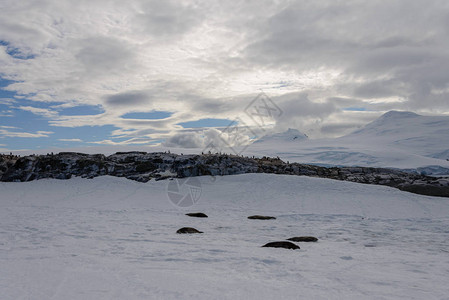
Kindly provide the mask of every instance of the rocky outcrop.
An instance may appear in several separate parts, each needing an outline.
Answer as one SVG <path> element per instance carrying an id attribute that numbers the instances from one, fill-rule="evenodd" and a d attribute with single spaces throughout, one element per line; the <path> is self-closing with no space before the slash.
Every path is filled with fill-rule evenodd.
<path id="1" fill-rule="evenodd" d="M 153 153 L 139 152 L 121 152 L 108 156 L 97 154 L 92 155 L 72 152 L 62 152 L 58 154 L 18 157 L 10 155 L 0 155 L 0 181 L 28 181 L 45 178 L 68 179 L 74 176 L 89 178 L 105 175 L 124 177 L 141 182 L 146 182 L 152 179 L 158 180 L 175 177 L 179 178 L 206 175 L 215 176 L 251 173 L 265 173 L 299 175 L 389 186 L 414 193 L 435 196 L 449 197 L 449 178 L 439 178 L 381 168 L 353 167 L 331 168 L 295 163 L 287 163 L 277 158 L 264 157 L 260 158 L 254 158 L 222 154 L 182 155 L 160 152 Z"/>

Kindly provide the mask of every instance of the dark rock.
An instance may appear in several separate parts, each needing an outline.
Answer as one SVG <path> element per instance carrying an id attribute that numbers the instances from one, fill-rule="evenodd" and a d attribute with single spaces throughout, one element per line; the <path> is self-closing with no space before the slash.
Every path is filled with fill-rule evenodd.
<path id="1" fill-rule="evenodd" d="M 404 172 L 397 170 L 378 168 L 356 167 L 327 168 L 319 166 L 296 163 L 286 163 L 278 158 L 264 157 L 260 158 L 223 154 L 183 155 L 161 152 L 148 153 L 144 152 L 121 152 L 107 156 L 100 154 L 87 154 L 72 152 L 64 152 L 57 154 L 20 157 L 12 155 L 0 154 L 0 181 L 6 182 L 27 181 L 49 178 L 65 179 L 74 176 L 89 178 L 106 175 L 130 178 L 130 179 L 145 182 L 154 178 L 158 180 L 167 179 L 174 177 L 180 178 L 205 175 L 231 175 L 251 173 L 264 173 L 283 174 L 318 177 L 369 184 L 375 184 L 393 187 L 413 193 L 434 196 L 449 197 L 449 178 L 432 177 L 414 172 Z"/>
<path id="2" fill-rule="evenodd" d="M 399 186 L 399 189 L 413 193 L 417 194 L 433 196 L 442 197 L 449 197 L 449 188 L 446 186 L 439 186 L 435 184 L 429 183 L 425 183 L 427 184 L 411 184 Z"/>
<path id="3" fill-rule="evenodd" d="M 180 229 L 175 233 L 182 234 L 187 234 L 200 233 L 204 233 L 202 232 L 197 230 L 197 229 L 189 227 L 184 227 Z"/>
<path id="4" fill-rule="evenodd" d="M 186 215 L 191 217 L 204 218 L 208 218 L 208 216 L 206 214 L 199 212 L 197 213 L 187 213 Z"/>
<path id="5" fill-rule="evenodd" d="M 319 240 L 315 237 L 309 236 L 300 236 L 298 237 L 293 237 L 288 239 L 289 241 L 298 242 L 316 242 Z"/>
<path id="6" fill-rule="evenodd" d="M 137 162 L 136 165 L 136 171 L 140 173 L 153 171 L 157 169 L 157 165 L 156 165 L 149 161 L 146 161 L 142 162 Z"/>
<path id="7" fill-rule="evenodd" d="M 254 216 L 249 216 L 248 219 L 257 220 L 267 220 L 276 219 L 276 217 L 268 216 L 256 215 L 252 215 Z"/>
<path id="8" fill-rule="evenodd" d="M 284 241 L 279 241 L 275 242 L 272 242 L 268 243 L 261 247 L 267 247 L 280 248 L 291 249 L 295 250 L 296 249 L 300 249 L 300 247 L 290 242 Z"/>

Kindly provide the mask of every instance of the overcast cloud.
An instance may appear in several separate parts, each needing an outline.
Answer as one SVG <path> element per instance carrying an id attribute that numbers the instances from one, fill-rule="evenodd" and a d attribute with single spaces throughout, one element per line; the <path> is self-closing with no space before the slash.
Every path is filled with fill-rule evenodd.
<path id="1" fill-rule="evenodd" d="M 272 130 L 281 131 L 293 126 L 313 138 L 343 135 L 389 110 L 407 110 L 427 114 L 448 114 L 449 107 L 449 2 L 441 0 L 351 1 L 187 1 L 71 1 L 51 0 L 31 1 L 1 0 L 0 5 L 0 78 L 10 80 L 4 89 L 13 93 L 15 99 L 0 100 L 7 106 L 0 114 L 4 125 L 11 125 L 7 118 L 12 118 L 10 108 L 30 112 L 45 120 L 51 128 L 68 128 L 96 125 L 115 126 L 108 137 L 94 142 L 102 144 L 142 144 L 165 140 L 165 145 L 203 146 L 217 134 L 212 130 L 188 132 L 178 123 L 209 118 L 232 120 L 244 116 L 243 110 L 262 89 L 284 111 Z M 84 105 L 100 106 L 104 111 L 98 115 L 61 115 L 61 107 L 75 107 Z M 133 120 L 121 118 L 125 113 L 160 111 L 172 113 L 170 117 L 157 120 Z M 52 131 L 37 127 L 30 133 L 18 133 L 3 127 L 0 135 L 30 137 L 51 136 Z M 79 141 L 80 136 L 66 136 L 63 140 Z"/>

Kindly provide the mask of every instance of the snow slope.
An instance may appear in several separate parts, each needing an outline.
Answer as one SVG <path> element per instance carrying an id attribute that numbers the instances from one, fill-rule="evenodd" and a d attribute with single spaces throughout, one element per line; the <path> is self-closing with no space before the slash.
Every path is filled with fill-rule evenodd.
<path id="1" fill-rule="evenodd" d="M 273 139 L 269 137 L 263 138 L 260 142 L 252 144 L 248 149 L 252 154 L 278 156 L 286 160 L 305 163 L 313 163 L 327 165 L 365 166 L 407 169 L 418 169 L 418 171 L 424 171 L 428 174 L 449 174 L 449 123 L 449 117 L 443 116 L 423 116 L 408 112 L 390 111 L 363 128 L 341 138 L 309 140 L 303 139 L 293 143 L 288 139 Z"/>
<path id="2" fill-rule="evenodd" d="M 255 141 L 254 143 L 258 144 L 262 144 L 266 142 L 271 142 L 269 143 L 278 142 L 285 143 L 292 142 L 296 143 L 300 141 L 306 140 L 308 139 L 307 135 L 306 135 L 295 129 L 290 128 L 286 131 L 281 133 L 277 133 L 269 135 L 267 135 Z"/>
<path id="3" fill-rule="evenodd" d="M 449 266 L 448 246 L 449 206 L 447 199 L 415 195 L 387 187 L 295 176 L 260 174 L 248 174 L 214 178 L 201 176 L 202 194 L 199 202 L 188 210 L 182 210 L 172 205 L 166 196 L 167 181 L 140 183 L 121 178 L 104 176 L 92 179 L 42 180 L 23 183 L 0 183 L 0 294 L 2 299 L 297 299 L 447 299 Z M 314 235 L 320 239 L 318 243 L 301 243 L 301 250 L 260 248 L 265 243 L 299 235 Z M 200 235 L 177 235 L 175 230 L 184 226 L 192 226 L 206 233 Z M 278 220 L 262 221 L 246 219 L 251 214 L 275 215 Z M 210 215 L 207 219 L 188 218 L 183 213 L 201 211 Z"/>

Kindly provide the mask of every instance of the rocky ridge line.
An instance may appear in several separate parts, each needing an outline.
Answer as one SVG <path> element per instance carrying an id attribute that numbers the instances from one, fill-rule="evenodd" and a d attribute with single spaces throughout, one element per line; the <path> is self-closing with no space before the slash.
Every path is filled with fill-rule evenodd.
<path id="1" fill-rule="evenodd" d="M 74 176 L 89 178 L 106 175 L 122 177 L 141 182 L 146 182 L 152 179 L 159 180 L 169 178 L 178 178 L 208 175 L 215 176 L 251 173 L 267 173 L 310 176 L 369 184 L 385 185 L 414 193 L 434 196 L 449 197 L 449 178 L 439 178 L 382 168 L 354 167 L 333 167 L 329 168 L 312 165 L 285 162 L 277 158 L 264 157 L 260 158 L 221 154 L 182 155 L 160 152 L 151 153 L 141 152 L 119 152 L 109 156 L 101 154 L 88 154 L 69 152 L 62 152 L 58 154 L 35 155 L 20 157 L 9 155 L 0 155 L 0 181 L 7 182 L 21 182 L 47 178 L 68 179 Z"/>

